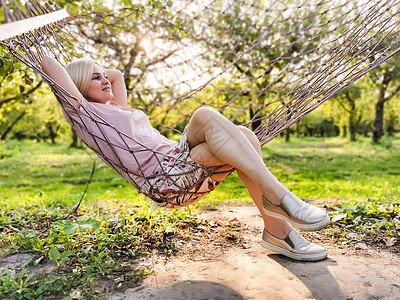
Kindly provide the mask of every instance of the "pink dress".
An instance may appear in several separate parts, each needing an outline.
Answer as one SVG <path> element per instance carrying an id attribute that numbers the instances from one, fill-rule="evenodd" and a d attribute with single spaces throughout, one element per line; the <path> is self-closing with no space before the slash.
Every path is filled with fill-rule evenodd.
<path id="1" fill-rule="evenodd" d="M 63 105 L 65 117 L 70 124 L 74 123 L 74 127 L 79 138 L 83 140 L 99 157 L 109 165 L 114 168 L 127 180 L 140 190 L 144 182 L 146 177 L 151 176 L 157 169 L 167 153 L 178 144 L 176 142 L 168 139 L 159 133 L 160 132 L 153 128 L 146 114 L 142 110 L 127 108 L 122 108 L 106 104 L 91 102 L 83 99 L 79 109 L 72 107 L 67 104 Z"/>
<path id="2" fill-rule="evenodd" d="M 212 179 L 210 175 L 218 173 L 218 167 L 210 168 L 197 164 L 190 158 L 186 132 L 183 135 L 179 143 L 169 140 L 152 127 L 147 115 L 140 110 L 120 107 L 92 102 L 83 99 L 79 109 L 67 104 L 63 105 L 64 114 L 68 122 L 73 125 L 78 136 L 82 140 L 106 163 L 115 169 L 141 192 L 155 201 L 161 206 L 168 207 L 177 207 L 187 205 L 198 201 L 212 190 L 220 183 Z M 231 173 L 233 169 L 227 172 L 221 173 Z"/>

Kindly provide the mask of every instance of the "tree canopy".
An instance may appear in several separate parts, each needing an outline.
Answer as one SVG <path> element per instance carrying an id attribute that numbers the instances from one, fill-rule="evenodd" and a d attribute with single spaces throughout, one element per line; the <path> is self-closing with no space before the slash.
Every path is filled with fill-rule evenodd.
<path id="1" fill-rule="evenodd" d="M 326 39 L 345 33 L 347 24 L 343 19 L 358 13 L 358 7 L 349 7 L 344 0 L 333 7 L 331 1 L 314 6 L 282 0 L 271 3 L 263 0 L 219 1 L 215 1 L 210 5 L 181 1 L 121 1 L 112 2 L 94 1 L 56 1 L 61 7 L 65 7 L 71 15 L 80 15 L 74 27 L 74 40 L 65 40 L 65 50 L 72 56 L 90 56 L 108 68 L 113 67 L 123 70 L 131 106 L 142 109 L 150 116 L 154 126 L 168 135 L 175 129 L 182 130 L 187 122 L 187 117 L 197 108 L 206 104 L 219 110 L 236 123 L 245 123 L 257 116 L 265 115 L 283 103 L 282 98 L 298 83 L 294 77 L 302 74 L 303 70 L 312 70 L 326 53 Z M 397 94 L 400 87 L 397 66 L 398 57 L 395 56 L 334 97 L 315 112 L 313 116 L 300 122 L 297 128 L 298 134 L 312 135 L 348 134 L 351 140 L 355 140 L 357 134 L 371 135 L 376 143 L 384 133 L 392 134 L 399 129 L 399 121 L 395 113 L 399 108 Z M 30 138 L 55 141 L 69 138 L 69 130 L 56 103 L 52 98 L 50 91 L 40 78 L 0 48 L 0 117 L 2 121 L 0 128 L 0 138 Z M 256 118 L 250 125 L 255 129 L 261 122 Z"/>

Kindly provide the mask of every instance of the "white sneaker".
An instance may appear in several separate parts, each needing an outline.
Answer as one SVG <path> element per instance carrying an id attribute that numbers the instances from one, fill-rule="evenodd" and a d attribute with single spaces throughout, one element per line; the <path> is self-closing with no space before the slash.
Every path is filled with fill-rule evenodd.
<path id="1" fill-rule="evenodd" d="M 327 251 L 325 248 L 308 241 L 302 236 L 293 228 L 285 239 L 280 239 L 274 236 L 264 229 L 261 242 L 262 246 L 267 249 L 278 253 L 293 259 L 303 261 L 316 261 L 324 259 L 327 257 Z"/>
<path id="2" fill-rule="evenodd" d="M 328 214 L 323 210 L 319 208 L 309 204 L 303 201 L 292 193 L 288 193 L 282 200 L 281 205 L 276 205 L 272 203 L 264 196 L 262 196 L 263 209 L 264 213 L 270 216 L 281 219 L 287 221 L 297 228 L 306 231 L 314 231 L 322 229 L 330 224 L 330 218 Z"/>

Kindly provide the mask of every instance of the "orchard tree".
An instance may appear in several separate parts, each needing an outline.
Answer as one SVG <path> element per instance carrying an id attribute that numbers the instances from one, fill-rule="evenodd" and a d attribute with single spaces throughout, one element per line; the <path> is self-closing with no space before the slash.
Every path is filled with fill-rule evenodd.
<path id="1" fill-rule="evenodd" d="M 361 120 L 363 116 L 362 111 L 364 111 L 357 106 L 360 106 L 361 90 L 360 84 L 356 83 L 345 89 L 341 92 L 337 94 L 336 99 L 338 103 L 347 116 L 347 130 L 349 135 L 350 141 L 356 141 L 356 133 Z"/>
<path id="2" fill-rule="evenodd" d="M 251 119 L 272 111 L 276 107 L 282 105 L 283 97 L 292 88 L 288 84 L 294 72 L 298 72 L 297 76 L 303 75 L 308 66 L 309 62 L 317 58 L 319 51 L 310 51 L 318 48 L 328 33 L 329 27 L 323 26 L 328 20 L 333 24 L 342 18 L 328 14 L 332 13 L 322 4 L 314 9 L 301 8 L 290 10 L 290 16 L 286 9 L 290 1 L 275 1 L 273 10 L 265 9 L 268 3 L 261 1 L 249 1 L 233 2 L 215 1 L 215 9 L 207 9 L 199 11 L 190 16 L 195 20 L 201 18 L 202 22 L 193 22 L 187 33 L 206 50 L 204 55 L 210 62 L 214 61 L 221 69 L 226 69 L 232 83 L 241 77 L 242 85 L 236 90 L 232 89 L 227 80 L 229 88 L 225 89 L 225 93 L 232 93 L 227 98 L 228 103 L 224 108 L 240 97 L 247 97 L 247 108 Z M 256 119 L 252 123 L 253 129 L 257 128 L 262 122 Z M 192 21 L 185 19 L 185 24 Z M 325 15 L 320 13 L 326 11 Z"/>
<path id="3" fill-rule="evenodd" d="M 32 103 L 32 97 L 39 89 L 42 86 L 43 80 L 34 81 L 35 75 L 30 70 L 7 53 L 4 49 L 0 48 L 0 121 L 0 140 L 4 140 L 9 136 L 13 129 L 27 114 L 26 110 Z"/>
<path id="4" fill-rule="evenodd" d="M 395 100 L 400 90 L 400 56 L 397 54 L 388 61 L 369 72 L 369 77 L 371 84 L 378 91 L 377 99 L 375 103 L 375 116 L 373 124 L 373 143 L 379 143 L 379 141 L 384 134 L 384 109 L 388 102 Z"/>

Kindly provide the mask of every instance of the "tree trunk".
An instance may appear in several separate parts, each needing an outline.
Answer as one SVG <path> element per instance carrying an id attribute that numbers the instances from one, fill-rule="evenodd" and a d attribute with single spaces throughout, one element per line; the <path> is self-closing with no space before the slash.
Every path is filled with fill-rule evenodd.
<path id="1" fill-rule="evenodd" d="M 289 142 L 290 140 L 290 128 L 287 128 L 285 131 L 285 142 Z"/>
<path id="2" fill-rule="evenodd" d="M 349 114 L 348 123 L 348 132 L 350 139 L 351 143 L 352 142 L 356 141 L 356 130 L 358 123 L 356 119 L 357 112 L 356 111 L 356 103 L 355 99 L 351 95 L 350 91 L 348 89 L 345 94 L 348 104 L 349 108 L 347 110 Z"/>
<path id="3" fill-rule="evenodd" d="M 57 134 L 59 127 L 60 126 L 54 126 L 55 122 L 50 122 L 45 124 L 47 128 L 49 133 L 48 132 L 48 136 L 50 139 L 52 144 L 54 144 L 56 143 L 56 139 L 58 134 Z"/>
<path id="4" fill-rule="evenodd" d="M 78 144 L 79 140 L 78 137 L 75 131 L 76 130 L 71 129 L 72 131 L 72 141 L 70 145 L 70 147 L 77 148 L 79 147 L 79 142 Z"/>
<path id="5" fill-rule="evenodd" d="M 252 130 L 255 131 L 255 129 L 259 127 L 261 124 L 261 120 L 254 120 L 256 121 L 252 121 L 251 126 Z M 255 115 L 254 111 L 250 103 L 249 109 L 250 119 L 254 119 L 253 118 Z"/>
<path id="6" fill-rule="evenodd" d="M 386 126 L 387 126 L 386 131 L 386 132 L 388 136 L 394 136 L 395 130 L 396 120 L 396 116 L 392 115 L 387 119 Z"/>
<path id="7" fill-rule="evenodd" d="M 296 137 L 299 138 L 300 136 L 300 121 L 296 123 Z"/>
<path id="8" fill-rule="evenodd" d="M 341 134 L 343 138 L 347 137 L 347 126 L 345 125 L 344 124 L 341 128 Z"/>
<path id="9" fill-rule="evenodd" d="M 373 142 L 378 144 L 380 139 L 383 135 L 383 128 L 384 104 L 385 102 L 383 96 L 381 95 L 375 107 L 375 116 L 373 132 Z"/>
<path id="10" fill-rule="evenodd" d="M 1 135 L 0 140 L 5 140 L 7 136 L 11 131 L 14 126 L 21 120 L 26 113 L 24 110 L 12 123 L 11 123 Z"/>
<path id="11" fill-rule="evenodd" d="M 348 125 L 350 140 L 352 142 L 356 141 L 356 126 L 354 118 L 354 115 L 351 111 L 349 118 L 349 127 Z"/>

